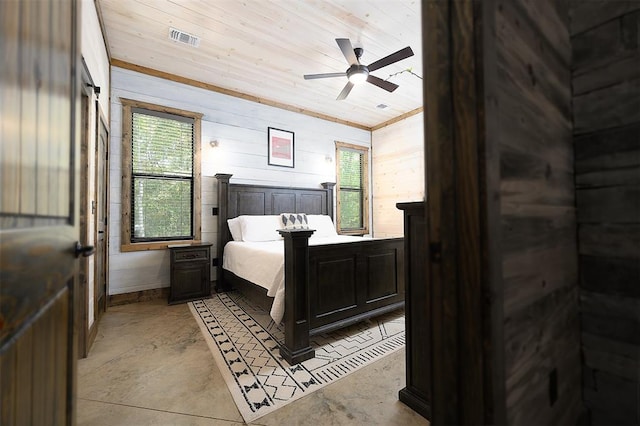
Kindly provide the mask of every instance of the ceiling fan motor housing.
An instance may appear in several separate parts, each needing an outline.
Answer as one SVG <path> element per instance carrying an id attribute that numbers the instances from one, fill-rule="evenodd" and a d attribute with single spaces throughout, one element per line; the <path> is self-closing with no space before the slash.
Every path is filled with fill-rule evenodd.
<path id="1" fill-rule="evenodd" d="M 358 64 L 353 64 L 346 71 L 349 81 L 355 84 L 363 82 L 368 78 L 369 72 L 367 66 Z"/>

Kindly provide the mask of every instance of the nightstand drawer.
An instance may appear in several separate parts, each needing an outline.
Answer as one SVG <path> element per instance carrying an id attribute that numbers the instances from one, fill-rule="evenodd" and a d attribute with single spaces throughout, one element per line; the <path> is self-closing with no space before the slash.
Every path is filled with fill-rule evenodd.
<path id="1" fill-rule="evenodd" d="M 177 262 L 183 261 L 204 260 L 208 260 L 209 256 L 209 249 L 191 249 L 193 250 L 178 251 L 174 252 L 174 260 Z"/>

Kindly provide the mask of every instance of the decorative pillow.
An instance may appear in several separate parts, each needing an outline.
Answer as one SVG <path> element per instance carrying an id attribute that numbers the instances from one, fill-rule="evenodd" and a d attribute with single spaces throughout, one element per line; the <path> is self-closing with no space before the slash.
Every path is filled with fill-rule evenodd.
<path id="1" fill-rule="evenodd" d="M 280 216 L 282 223 L 283 229 L 308 229 L 309 227 L 306 213 L 282 213 Z"/>
<path id="2" fill-rule="evenodd" d="M 240 216 L 235 218 L 229 219 L 227 221 L 231 235 L 234 241 L 242 241 L 241 224 L 241 220 Z"/>
<path id="3" fill-rule="evenodd" d="M 239 218 L 241 218 L 241 227 L 242 241 L 251 241 L 255 242 L 280 240 L 282 238 L 276 230 L 281 229 L 280 217 L 276 215 L 254 216 L 244 215 Z"/>
<path id="4" fill-rule="evenodd" d="M 310 229 L 314 229 L 316 232 L 310 238 L 319 237 L 330 237 L 338 235 L 335 228 L 334 224 L 330 216 L 326 215 L 307 215 L 308 224 Z"/>

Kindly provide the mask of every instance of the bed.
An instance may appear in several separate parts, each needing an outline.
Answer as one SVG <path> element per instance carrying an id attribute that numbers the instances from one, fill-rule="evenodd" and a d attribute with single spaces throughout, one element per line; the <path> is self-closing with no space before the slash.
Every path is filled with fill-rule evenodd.
<path id="1" fill-rule="evenodd" d="M 217 174 L 218 186 L 218 236 L 216 248 L 218 262 L 216 292 L 236 290 L 270 312 L 276 321 L 280 318 L 273 304 L 278 289 L 269 290 L 232 272 L 234 268 L 225 257 L 225 246 L 229 255 L 240 246 L 254 244 L 235 243 L 230 227 L 235 220 L 251 216 L 251 223 L 264 221 L 264 232 L 276 233 L 276 237 L 255 238 L 273 241 L 281 238 L 282 242 L 272 242 L 272 254 L 240 254 L 240 259 L 263 259 L 268 263 L 274 263 L 278 252 L 282 263 L 282 245 L 284 245 L 284 264 L 280 263 L 283 285 L 280 294 L 284 300 L 283 319 L 285 338 L 280 347 L 280 354 L 291 366 L 315 356 L 309 337 L 316 334 L 337 329 L 404 306 L 404 238 L 377 239 L 354 237 L 347 241 L 333 241 L 331 236 L 321 235 L 326 227 L 316 225 L 333 219 L 333 183 L 324 183 L 321 188 L 292 188 L 230 183 L 231 174 Z M 273 218 L 283 213 L 304 213 L 309 219 L 309 229 L 272 229 Z"/>

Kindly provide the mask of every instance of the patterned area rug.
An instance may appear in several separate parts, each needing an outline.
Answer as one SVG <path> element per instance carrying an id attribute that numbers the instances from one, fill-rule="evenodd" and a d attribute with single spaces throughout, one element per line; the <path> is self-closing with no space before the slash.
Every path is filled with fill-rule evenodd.
<path id="1" fill-rule="evenodd" d="M 400 310 L 329 333 L 313 336 L 311 341 L 316 357 L 292 367 L 279 356 L 278 342 L 284 340 L 283 329 L 271 321 L 268 314 L 239 295 L 232 293 L 221 293 L 209 299 L 193 301 L 189 305 L 240 412 L 247 423 L 256 419 L 327 385 L 403 347 L 405 342 L 404 325 L 404 312 Z"/>

